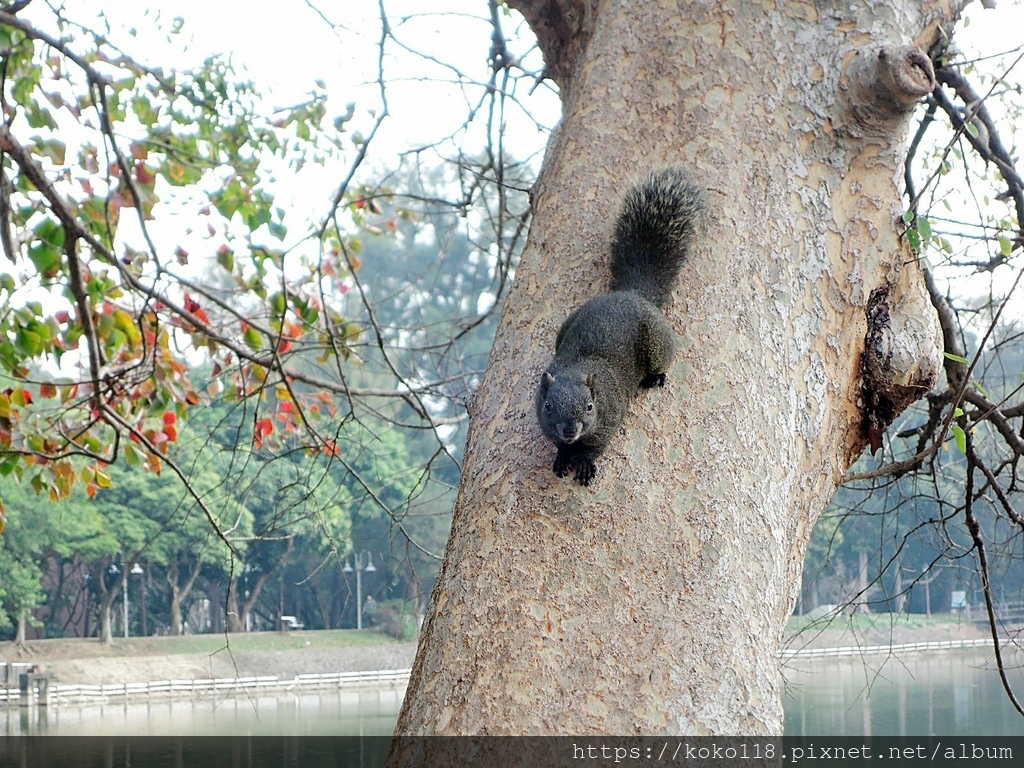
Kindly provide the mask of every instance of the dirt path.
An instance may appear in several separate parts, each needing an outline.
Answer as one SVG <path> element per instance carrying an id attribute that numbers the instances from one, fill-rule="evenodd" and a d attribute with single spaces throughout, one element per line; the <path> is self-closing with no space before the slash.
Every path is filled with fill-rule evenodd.
<path id="1" fill-rule="evenodd" d="M 46 659 L 38 655 L 30 660 L 49 672 L 56 684 L 113 684 L 127 682 L 147 682 L 172 679 L 179 680 L 260 676 L 275 676 L 286 680 L 302 674 L 403 669 L 411 667 L 415 650 L 414 642 L 375 647 L 291 649 L 287 650 L 231 652 L 228 647 L 211 654 L 195 654 Z"/>

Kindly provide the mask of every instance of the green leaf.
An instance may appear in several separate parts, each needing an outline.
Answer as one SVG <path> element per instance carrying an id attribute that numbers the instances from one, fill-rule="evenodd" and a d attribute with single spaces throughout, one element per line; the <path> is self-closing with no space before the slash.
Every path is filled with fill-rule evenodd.
<path id="1" fill-rule="evenodd" d="M 58 139 L 50 139 L 48 140 L 37 140 L 34 146 L 35 150 L 41 155 L 50 159 L 56 165 L 63 166 L 66 158 L 66 144 Z"/>
<path id="2" fill-rule="evenodd" d="M 276 292 L 270 299 L 271 306 L 274 313 L 277 317 L 283 315 L 287 307 L 285 294 L 282 292 Z"/>
<path id="3" fill-rule="evenodd" d="M 159 116 L 157 110 L 153 108 L 152 103 L 148 97 L 144 95 L 137 95 L 132 100 L 132 108 L 136 116 L 143 125 L 149 126 L 154 125 L 157 121 Z"/>
<path id="4" fill-rule="evenodd" d="M 259 350 L 262 346 L 263 337 L 257 330 L 250 326 L 246 326 L 243 336 L 246 344 L 254 350 Z"/>
<path id="5" fill-rule="evenodd" d="M 944 357 L 952 361 L 960 363 L 969 365 L 970 361 L 966 358 L 949 352 L 944 352 Z"/>
<path id="6" fill-rule="evenodd" d="M 38 334 L 26 328 L 19 326 L 15 332 L 15 349 L 24 356 L 29 358 L 34 357 L 40 354 L 44 351 L 44 346 L 43 341 Z"/>
<path id="7" fill-rule="evenodd" d="M 1004 235 L 1000 235 L 998 238 L 1001 256 L 1008 257 L 1012 254 L 1013 243 L 1010 238 Z"/>
<path id="8" fill-rule="evenodd" d="M 958 425 L 952 425 L 951 429 L 954 435 L 955 442 L 961 453 L 966 453 L 966 435 L 964 430 Z"/>
<path id="9" fill-rule="evenodd" d="M 228 247 L 224 246 L 217 251 L 217 260 L 219 265 L 228 272 L 233 272 L 234 268 L 234 252 Z"/>
<path id="10" fill-rule="evenodd" d="M 46 278 L 50 278 L 56 275 L 60 268 L 61 262 L 61 253 L 58 249 L 47 243 L 41 242 L 30 246 L 28 255 L 39 274 Z"/>
<path id="11" fill-rule="evenodd" d="M 926 240 L 930 238 L 932 233 L 929 220 L 924 217 L 918 217 L 916 221 L 916 228 L 920 234 L 922 239 Z"/>
<path id="12" fill-rule="evenodd" d="M 110 474 L 97 466 L 95 476 L 95 481 L 98 486 L 102 488 L 111 488 L 113 484 Z"/>
<path id="13" fill-rule="evenodd" d="M 49 111 L 45 109 L 38 108 L 38 106 L 34 106 L 26 111 L 26 119 L 31 128 L 47 128 L 53 130 L 57 129 L 57 123 Z"/>
<path id="14" fill-rule="evenodd" d="M 49 244 L 58 248 L 63 246 L 65 241 L 65 233 L 62 226 L 53 219 L 45 219 L 34 228 L 34 232 L 44 241 Z"/>
<path id="15" fill-rule="evenodd" d="M 279 240 L 284 240 L 287 235 L 287 227 L 283 224 L 272 221 L 268 223 L 268 230 L 272 236 Z"/>
<path id="16" fill-rule="evenodd" d="M 174 161 L 168 161 L 161 166 L 159 170 L 166 180 L 175 186 L 186 186 L 196 184 L 200 182 L 202 178 L 202 171 L 192 165 Z"/>
<path id="17" fill-rule="evenodd" d="M 910 229 L 906 231 L 906 237 L 914 251 L 920 251 L 921 247 L 921 237 L 919 232 L 915 229 Z"/>

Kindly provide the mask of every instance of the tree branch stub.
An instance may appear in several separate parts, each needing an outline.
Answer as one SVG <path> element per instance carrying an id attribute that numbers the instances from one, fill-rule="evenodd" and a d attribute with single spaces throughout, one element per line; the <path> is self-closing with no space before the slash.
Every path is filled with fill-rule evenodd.
<path id="1" fill-rule="evenodd" d="M 931 93 L 936 84 L 935 72 L 929 57 L 916 46 L 884 44 L 855 51 L 847 67 L 846 74 L 848 85 L 849 107 L 856 122 L 862 126 L 889 125 L 894 120 L 905 120 L 913 111 L 917 103 Z"/>

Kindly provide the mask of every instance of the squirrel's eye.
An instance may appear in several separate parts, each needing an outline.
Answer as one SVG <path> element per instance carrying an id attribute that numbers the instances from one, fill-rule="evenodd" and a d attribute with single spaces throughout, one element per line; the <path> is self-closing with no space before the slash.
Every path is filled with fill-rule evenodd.
<path id="1" fill-rule="evenodd" d="M 551 412 L 551 404 L 550 400 L 545 400 L 543 407 L 545 411 L 549 412 L 550 410 Z"/>
<path id="2" fill-rule="evenodd" d="M 588 401 L 586 407 L 586 408 L 588 412 L 593 410 L 594 406 L 594 405 L 592 401 Z"/>

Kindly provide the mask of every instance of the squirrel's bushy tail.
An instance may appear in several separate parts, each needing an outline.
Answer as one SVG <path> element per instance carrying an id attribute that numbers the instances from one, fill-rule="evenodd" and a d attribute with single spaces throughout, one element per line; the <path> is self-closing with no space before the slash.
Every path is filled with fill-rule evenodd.
<path id="1" fill-rule="evenodd" d="M 706 210 L 706 197 L 704 189 L 697 185 L 686 171 L 678 168 L 666 168 L 655 172 L 628 191 L 619 216 L 611 248 L 612 290 L 632 290 L 659 307 L 668 303 L 677 277 L 688 254 L 696 231 L 700 226 Z"/>

